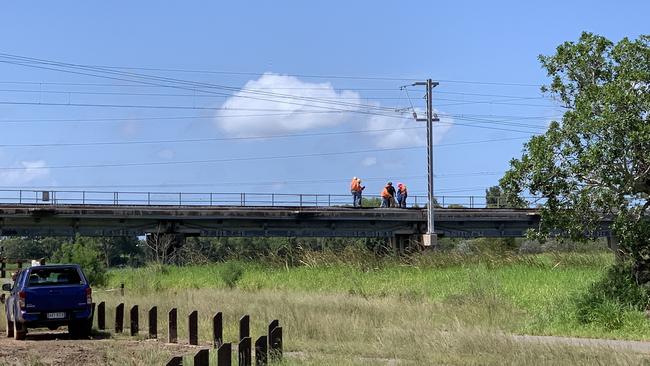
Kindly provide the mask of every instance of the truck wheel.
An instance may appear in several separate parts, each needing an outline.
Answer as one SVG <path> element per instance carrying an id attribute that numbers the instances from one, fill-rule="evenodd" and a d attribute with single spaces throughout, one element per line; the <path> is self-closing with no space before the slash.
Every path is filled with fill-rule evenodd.
<path id="1" fill-rule="evenodd" d="M 90 328 L 88 325 L 88 321 L 82 320 L 78 321 L 72 321 L 68 326 L 69 335 L 73 339 L 87 339 L 90 334 Z"/>
<path id="2" fill-rule="evenodd" d="M 11 321 L 9 317 L 7 317 L 6 328 L 6 335 L 8 338 L 12 338 L 14 335 L 14 322 Z"/>
<path id="3" fill-rule="evenodd" d="M 18 322 L 13 322 L 14 324 L 14 339 L 17 340 L 25 340 L 26 338 L 27 331 L 26 327 L 25 327 Z"/>

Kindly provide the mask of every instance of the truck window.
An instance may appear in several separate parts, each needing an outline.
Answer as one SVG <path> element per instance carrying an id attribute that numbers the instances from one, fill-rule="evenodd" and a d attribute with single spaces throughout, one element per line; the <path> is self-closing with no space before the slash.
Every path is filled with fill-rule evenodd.
<path id="1" fill-rule="evenodd" d="M 81 278 L 76 268 L 70 267 L 67 268 L 32 268 L 28 281 L 28 287 L 50 286 L 65 285 L 76 285 L 84 283 Z"/>

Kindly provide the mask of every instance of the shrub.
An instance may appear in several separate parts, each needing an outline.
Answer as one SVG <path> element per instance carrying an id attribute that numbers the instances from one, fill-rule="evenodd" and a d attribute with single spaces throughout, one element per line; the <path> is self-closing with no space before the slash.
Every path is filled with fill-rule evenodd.
<path id="1" fill-rule="evenodd" d="M 221 272 L 221 277 L 225 284 L 231 289 L 235 287 L 237 283 L 241 278 L 244 272 L 243 267 L 239 264 L 235 262 L 227 262 L 224 266 Z"/>
<path id="2" fill-rule="evenodd" d="M 104 262 L 102 259 L 102 254 L 97 247 L 93 240 L 77 237 L 73 243 L 67 243 L 62 245 L 54 254 L 52 259 L 54 263 L 68 263 L 80 265 L 88 279 L 91 285 L 102 286 L 106 284 L 106 270 Z"/>
<path id="3" fill-rule="evenodd" d="M 576 299 L 577 319 L 584 324 L 594 323 L 610 329 L 616 329 L 622 326 L 624 317 L 631 311 L 644 311 L 650 302 L 650 295 L 647 290 L 637 284 L 632 274 L 632 265 L 628 262 L 614 264 L 602 279 L 591 286 L 586 292 Z"/>

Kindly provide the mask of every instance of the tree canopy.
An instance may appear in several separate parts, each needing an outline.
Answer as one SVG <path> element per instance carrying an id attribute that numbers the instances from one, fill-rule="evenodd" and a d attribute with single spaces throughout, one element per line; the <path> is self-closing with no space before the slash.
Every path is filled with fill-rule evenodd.
<path id="1" fill-rule="evenodd" d="M 634 40 L 625 38 L 615 43 L 601 36 L 584 32 L 577 42 L 566 42 L 557 47 L 555 54 L 548 56 L 540 55 L 539 60 L 552 82 L 541 90 L 561 103 L 565 110 L 561 120 L 551 122 L 545 134 L 533 137 L 525 144 L 522 158 L 511 160 L 511 167 L 501 180 L 500 184 L 509 200 L 516 201 L 523 191 L 545 199 L 541 209 L 542 220 L 537 235 L 547 235 L 561 231 L 573 239 L 585 239 L 598 227 L 601 220 L 612 218 L 615 222 L 613 228 L 620 241 L 622 252 L 637 263 L 638 282 L 650 282 L 650 225 L 649 221 L 650 169 L 650 35 L 643 35 Z"/>

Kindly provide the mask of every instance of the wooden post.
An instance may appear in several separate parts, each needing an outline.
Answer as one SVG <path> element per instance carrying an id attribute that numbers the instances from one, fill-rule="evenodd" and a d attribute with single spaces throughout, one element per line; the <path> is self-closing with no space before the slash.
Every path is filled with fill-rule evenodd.
<path id="1" fill-rule="evenodd" d="M 175 356 L 165 365 L 168 366 L 182 366 L 182 360 L 183 360 L 182 356 Z"/>
<path id="2" fill-rule="evenodd" d="M 269 340 L 269 346 L 270 360 L 273 362 L 281 361 L 283 352 L 282 347 L 282 327 L 278 326 L 273 329 L 271 333 L 271 337 Z"/>
<path id="3" fill-rule="evenodd" d="M 120 284 L 120 294 L 123 298 L 124 294 L 124 284 L 122 284 L 124 283 Z"/>
<path id="4" fill-rule="evenodd" d="M 240 318 L 239 325 L 240 329 L 239 330 L 239 338 L 240 342 L 243 338 L 250 337 L 250 319 L 249 315 L 245 315 Z"/>
<path id="5" fill-rule="evenodd" d="M 148 313 L 148 328 L 149 338 L 152 339 L 157 339 L 157 306 L 152 306 L 154 307 L 151 307 Z"/>
<path id="6" fill-rule="evenodd" d="M 135 336 L 138 334 L 139 330 L 139 310 L 138 305 L 134 305 L 130 310 L 130 332 L 131 336 Z"/>
<path id="7" fill-rule="evenodd" d="M 105 302 L 103 301 L 98 304 L 97 309 L 97 319 L 98 329 L 101 330 L 105 330 L 106 326 L 105 325 Z"/>
<path id="8" fill-rule="evenodd" d="M 192 345 L 198 345 L 198 312 L 195 310 L 189 314 L 188 321 L 189 322 L 188 326 L 189 332 L 189 344 Z"/>
<path id="9" fill-rule="evenodd" d="M 124 305 L 125 304 L 121 303 L 116 307 L 115 320 L 115 332 L 120 334 L 123 330 L 124 318 Z"/>
<path id="10" fill-rule="evenodd" d="M 260 336 L 255 343 L 255 361 L 256 366 L 266 366 L 268 362 L 267 336 Z"/>
<path id="11" fill-rule="evenodd" d="M 169 311 L 168 316 L 168 343 L 177 343 L 177 310 L 178 309 L 174 308 Z"/>
<path id="12" fill-rule="evenodd" d="M 231 355 L 232 351 L 231 347 L 231 343 L 223 343 L 219 348 L 217 352 L 217 366 L 231 366 Z"/>
<path id="13" fill-rule="evenodd" d="M 209 366 L 209 350 L 207 349 L 202 349 L 197 352 L 194 357 L 194 366 Z"/>
<path id="14" fill-rule="evenodd" d="M 215 348 L 219 348 L 223 342 L 223 321 L 222 314 L 221 312 L 217 312 L 213 317 L 213 345 Z"/>
<path id="15" fill-rule="evenodd" d="M 238 347 L 238 352 L 239 366 L 251 366 L 251 337 L 245 337 L 240 340 Z"/>
<path id="16" fill-rule="evenodd" d="M 271 338 L 271 333 L 273 329 L 279 326 L 279 320 L 275 319 L 270 322 L 268 328 L 268 337 L 267 337 L 269 342 L 271 341 L 272 337 Z M 270 343 L 269 344 L 270 346 Z"/>

